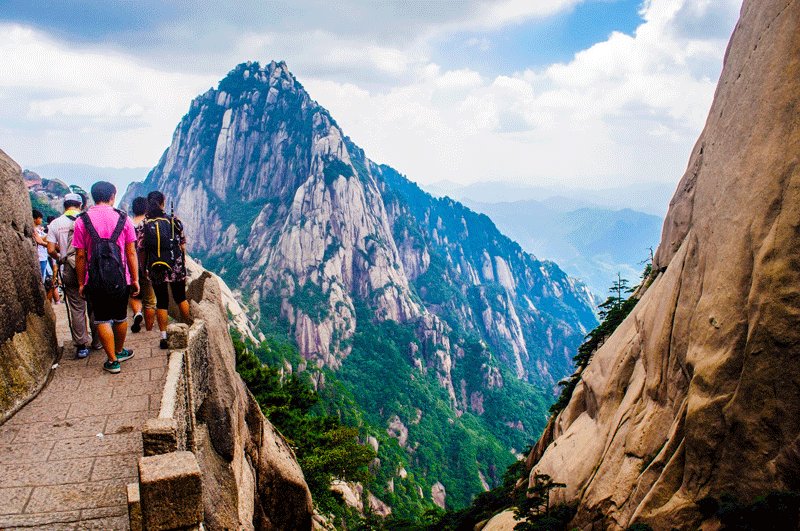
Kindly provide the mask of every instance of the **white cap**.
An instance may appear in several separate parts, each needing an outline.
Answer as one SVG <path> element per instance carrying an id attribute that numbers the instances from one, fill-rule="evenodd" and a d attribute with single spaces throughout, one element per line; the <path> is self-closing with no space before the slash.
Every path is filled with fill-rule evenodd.
<path id="1" fill-rule="evenodd" d="M 64 201 L 72 201 L 77 202 L 82 204 L 83 203 L 83 199 L 82 198 L 79 194 L 75 193 L 69 193 L 64 196 Z"/>

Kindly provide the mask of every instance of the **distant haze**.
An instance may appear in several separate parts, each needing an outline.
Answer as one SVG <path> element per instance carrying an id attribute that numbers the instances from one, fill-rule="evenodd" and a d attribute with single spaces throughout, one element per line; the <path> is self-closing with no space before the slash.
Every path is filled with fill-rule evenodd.
<path id="1" fill-rule="evenodd" d="M 677 185 L 670 183 L 641 183 L 602 189 L 550 186 L 529 186 L 522 184 L 501 181 L 489 182 L 481 182 L 465 185 L 443 181 L 420 185 L 431 193 L 440 197 L 447 196 L 460 201 L 470 201 L 482 203 L 496 203 L 532 200 L 545 203 L 548 207 L 561 211 L 573 210 L 586 207 L 600 207 L 619 210 L 626 208 L 664 217 Z"/>
<path id="2" fill-rule="evenodd" d="M 88 192 L 92 184 L 101 180 L 110 182 L 116 186 L 118 200 L 122 196 L 131 182 L 143 180 L 151 169 L 145 167 L 133 168 L 123 168 L 101 167 L 84 164 L 54 163 L 26 168 L 47 179 L 58 179 L 69 185 L 78 185 Z"/>

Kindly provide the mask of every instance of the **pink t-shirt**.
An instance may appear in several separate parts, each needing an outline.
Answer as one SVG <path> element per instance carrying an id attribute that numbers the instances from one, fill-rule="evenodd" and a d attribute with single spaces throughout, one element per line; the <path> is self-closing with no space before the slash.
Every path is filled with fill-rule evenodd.
<path id="1" fill-rule="evenodd" d="M 100 238 L 109 238 L 113 233 L 120 215 L 110 206 L 106 205 L 95 205 L 89 209 L 88 214 Z M 91 257 L 91 238 L 82 218 L 78 217 L 74 226 L 73 246 L 77 249 L 85 249 L 87 253 L 86 281 L 88 281 L 88 262 Z M 125 250 L 126 243 L 136 243 L 136 236 L 134 227 L 129 216 L 117 241 L 121 250 L 127 282 L 132 283 Z"/>

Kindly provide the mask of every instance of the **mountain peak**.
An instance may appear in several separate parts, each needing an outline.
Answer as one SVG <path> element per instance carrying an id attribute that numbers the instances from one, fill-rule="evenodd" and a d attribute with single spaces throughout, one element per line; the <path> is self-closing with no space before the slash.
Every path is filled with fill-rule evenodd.
<path id="1" fill-rule="evenodd" d="M 277 90 L 284 89 L 302 88 L 290 71 L 285 61 L 277 61 L 273 60 L 263 66 L 259 61 L 249 61 L 238 64 L 219 82 L 217 90 L 231 95 L 235 97 L 249 91 L 262 89 L 266 86 Z"/>

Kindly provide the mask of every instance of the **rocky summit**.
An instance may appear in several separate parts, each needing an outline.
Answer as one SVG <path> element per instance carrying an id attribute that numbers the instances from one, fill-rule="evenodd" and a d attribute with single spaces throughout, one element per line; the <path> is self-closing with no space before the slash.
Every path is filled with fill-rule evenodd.
<path id="1" fill-rule="evenodd" d="M 280 362 L 312 375 L 320 392 L 344 417 L 357 418 L 375 437 L 382 483 L 372 490 L 395 505 L 408 502 L 458 506 L 500 478 L 503 469 L 542 429 L 555 384 L 571 370 L 575 349 L 596 322 L 590 292 L 551 262 L 537 260 L 499 232 L 490 220 L 447 198 L 435 199 L 392 168 L 373 162 L 340 128 L 328 112 L 313 100 L 281 61 L 262 65 L 254 62 L 237 65 L 215 88 L 196 98 L 176 129 L 171 144 L 144 182 L 131 185 L 123 202 L 154 189 L 163 191 L 186 227 L 189 251 L 206 267 L 220 274 L 241 296 L 268 338 L 287 338 L 301 356 Z"/>

